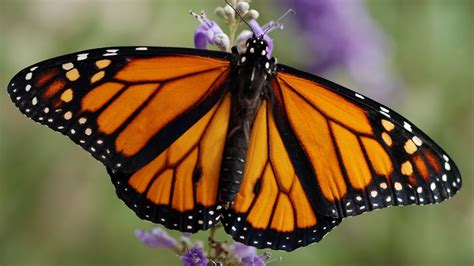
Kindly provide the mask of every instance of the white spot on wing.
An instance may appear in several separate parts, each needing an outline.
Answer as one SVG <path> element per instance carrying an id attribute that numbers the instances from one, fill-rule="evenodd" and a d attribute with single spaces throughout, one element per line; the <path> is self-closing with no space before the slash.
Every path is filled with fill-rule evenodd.
<path id="1" fill-rule="evenodd" d="M 361 99 L 365 99 L 365 97 L 357 93 L 355 93 L 355 95 L 356 97 Z"/>
<path id="2" fill-rule="evenodd" d="M 450 170 L 451 170 L 450 164 L 447 162 L 445 162 L 444 168 L 449 171 Z"/>
<path id="3" fill-rule="evenodd" d="M 403 188 L 401 183 L 399 182 L 395 182 L 394 186 L 395 188 L 395 190 L 399 191 L 403 189 L 401 188 Z"/>
<path id="4" fill-rule="evenodd" d="M 381 114 L 389 118 L 391 118 L 391 116 L 389 114 L 382 111 L 380 111 Z"/>
<path id="5" fill-rule="evenodd" d="M 77 60 L 79 61 L 87 59 L 88 53 L 84 53 L 82 54 L 78 54 L 77 56 Z"/>
<path id="6" fill-rule="evenodd" d="M 422 144 L 422 143 L 421 139 L 416 136 L 415 135 L 412 139 L 414 143 L 418 146 L 421 146 Z"/>
<path id="7" fill-rule="evenodd" d="M 62 66 L 63 69 L 67 71 L 68 70 L 70 70 L 74 68 L 74 67 L 73 63 L 69 63 L 71 62 L 67 63 L 64 63 Z"/>
<path id="8" fill-rule="evenodd" d="M 447 182 L 447 176 L 448 175 L 444 174 L 442 176 L 442 181 Z"/>
<path id="9" fill-rule="evenodd" d="M 409 131 L 412 132 L 412 129 L 410 124 L 405 121 L 404 122 L 404 128 Z"/>

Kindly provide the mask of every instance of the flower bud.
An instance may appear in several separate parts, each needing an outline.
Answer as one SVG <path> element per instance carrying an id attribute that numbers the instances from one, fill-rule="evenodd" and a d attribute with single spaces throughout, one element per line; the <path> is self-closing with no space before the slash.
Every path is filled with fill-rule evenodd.
<path id="1" fill-rule="evenodd" d="M 250 7 L 248 3 L 246 2 L 240 2 L 236 5 L 236 9 L 239 14 L 243 16 L 244 15 L 248 12 Z"/>
<path id="2" fill-rule="evenodd" d="M 224 8 L 224 12 L 229 22 L 235 20 L 235 12 L 232 8 L 231 6 L 227 5 Z"/>
<path id="3" fill-rule="evenodd" d="M 252 20 L 256 20 L 259 16 L 258 10 L 257 12 L 255 9 L 251 9 L 251 10 L 247 12 L 243 18 L 248 21 Z"/>
<path id="4" fill-rule="evenodd" d="M 214 13 L 225 20 L 227 20 L 227 16 L 226 15 L 223 7 L 217 7 L 214 11 Z"/>
<path id="5" fill-rule="evenodd" d="M 225 51 L 229 51 L 230 49 L 230 42 L 229 38 L 226 34 L 222 33 L 218 33 L 220 34 L 216 34 L 213 39 L 213 44 L 217 46 L 220 50 Z"/>

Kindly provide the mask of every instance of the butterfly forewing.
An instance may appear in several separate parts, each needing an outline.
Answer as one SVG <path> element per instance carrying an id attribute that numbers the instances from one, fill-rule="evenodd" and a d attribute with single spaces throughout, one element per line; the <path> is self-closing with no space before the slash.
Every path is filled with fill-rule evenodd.
<path id="1" fill-rule="evenodd" d="M 205 52 L 189 49 L 157 48 L 147 47 L 121 47 L 85 51 L 48 60 L 23 70 L 13 78 L 8 87 L 11 98 L 20 110 L 30 118 L 68 136 L 108 167 L 126 172 L 136 171 L 158 155 L 214 106 L 223 94 L 225 81 L 229 74 L 231 54 Z"/>
<path id="2" fill-rule="evenodd" d="M 301 148 L 302 159 L 300 170 L 305 191 L 310 195 L 318 210 L 325 215 L 333 217 L 343 217 L 355 215 L 375 209 L 396 205 L 423 204 L 438 203 L 454 195 L 461 186 L 460 174 L 455 165 L 441 148 L 408 121 L 393 111 L 361 95 L 326 80 L 280 65 L 280 71 L 274 81 L 275 94 L 279 108 L 287 120 Z"/>

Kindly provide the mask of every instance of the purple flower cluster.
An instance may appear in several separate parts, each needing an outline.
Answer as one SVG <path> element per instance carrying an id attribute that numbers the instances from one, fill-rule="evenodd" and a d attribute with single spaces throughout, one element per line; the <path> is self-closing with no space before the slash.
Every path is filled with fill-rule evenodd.
<path id="1" fill-rule="evenodd" d="M 203 249 L 199 247 L 193 247 L 191 248 L 186 250 L 184 255 L 182 257 L 182 261 L 184 266 L 207 266 L 208 262 L 208 260 L 206 257 Z"/>
<path id="2" fill-rule="evenodd" d="M 152 248 L 163 248 L 172 250 L 180 256 L 184 266 L 206 266 L 211 261 L 217 264 L 218 263 L 231 262 L 231 264 L 237 264 L 245 266 L 265 266 L 269 259 L 267 254 L 258 255 L 256 248 L 239 243 L 234 243 L 229 245 L 225 242 L 221 242 L 212 240 L 213 245 L 209 245 L 212 247 L 218 247 L 212 253 L 214 256 L 207 254 L 202 247 L 202 243 L 198 241 L 194 242 L 189 239 L 190 234 L 183 234 L 182 240 L 177 240 L 164 231 L 161 227 L 157 227 L 149 231 L 136 230 L 135 235 L 146 245 Z"/>

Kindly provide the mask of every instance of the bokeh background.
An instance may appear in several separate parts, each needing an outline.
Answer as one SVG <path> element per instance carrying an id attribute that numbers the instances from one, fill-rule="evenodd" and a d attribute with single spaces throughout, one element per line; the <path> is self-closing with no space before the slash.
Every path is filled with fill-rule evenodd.
<path id="1" fill-rule="evenodd" d="M 285 18 L 285 30 L 272 32 L 276 47 L 274 53 L 281 62 L 321 75 L 381 101 L 397 110 L 438 142 L 455 160 L 463 176 L 464 188 L 452 200 L 435 206 L 392 208 L 347 219 L 320 243 L 288 253 L 272 252 L 272 256 L 283 259 L 271 265 L 474 265 L 474 258 L 474 165 L 474 45 L 474 0 L 401 0 L 335 1 L 340 5 L 330 6 L 329 1 L 265 1 L 252 2 L 252 7 L 260 11 L 260 23 L 277 17 L 290 7 L 296 8 L 297 16 Z M 25 118 L 11 103 L 6 92 L 7 81 L 19 70 L 43 59 L 95 47 L 136 45 L 193 47 L 193 30 L 199 24 L 187 11 L 205 9 L 211 18 L 221 21 L 211 12 L 224 1 L 198 0 L 194 1 L 56 0 L 0 0 L 0 88 L 0 183 L 0 265 L 178 265 L 180 260 L 169 251 L 146 248 L 134 235 L 135 228 L 148 229 L 153 225 L 140 220 L 117 198 L 103 166 L 66 138 Z M 200 233 L 192 237 L 205 240 L 208 233 Z M 226 239 L 221 231 L 218 238 Z M 337 56 L 328 58 L 330 52 Z M 335 47 L 336 53 L 327 47 Z"/>

